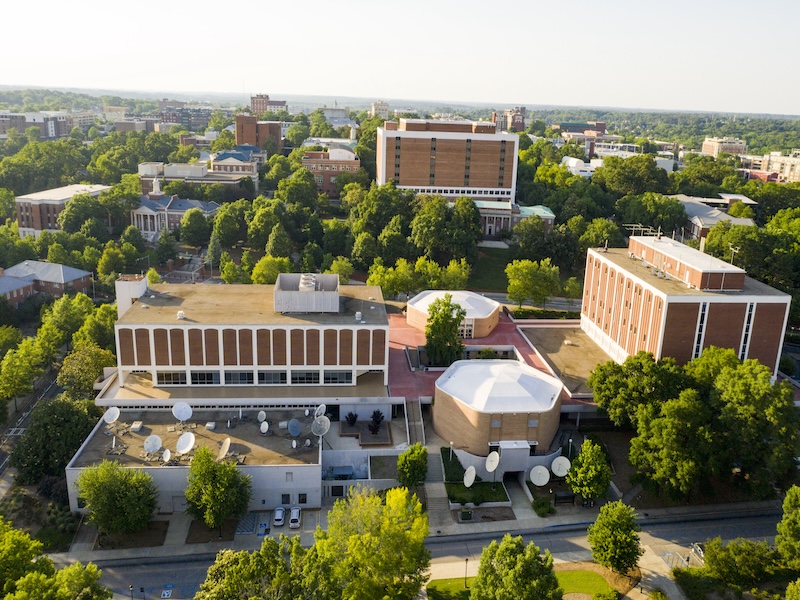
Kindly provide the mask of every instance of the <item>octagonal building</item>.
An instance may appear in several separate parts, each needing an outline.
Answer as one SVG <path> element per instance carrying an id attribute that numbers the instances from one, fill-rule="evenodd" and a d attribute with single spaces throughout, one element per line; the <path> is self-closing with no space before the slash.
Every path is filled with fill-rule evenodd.
<path id="1" fill-rule="evenodd" d="M 527 444 L 532 453 L 547 451 L 558 429 L 563 385 L 561 381 L 526 364 L 511 360 L 460 360 L 452 364 L 437 380 L 433 408 L 433 423 L 435 432 L 445 440 L 454 442 L 455 447 L 480 456 L 486 456 L 494 446 L 507 442 L 515 442 L 517 447 Z"/>
<path id="2" fill-rule="evenodd" d="M 411 326 L 424 331 L 427 323 L 430 304 L 448 294 L 452 295 L 452 302 L 459 305 L 466 311 L 466 315 L 461 324 L 459 333 L 462 338 L 480 338 L 488 336 L 498 324 L 501 305 L 497 302 L 474 292 L 463 291 L 426 290 L 418 294 L 407 302 L 407 323 Z"/>

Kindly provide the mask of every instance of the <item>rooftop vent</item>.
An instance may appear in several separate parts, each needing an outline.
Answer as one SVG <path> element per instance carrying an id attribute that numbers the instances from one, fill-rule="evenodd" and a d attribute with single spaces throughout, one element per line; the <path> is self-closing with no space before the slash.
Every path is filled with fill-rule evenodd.
<path id="1" fill-rule="evenodd" d="M 362 313 L 361 311 L 357 311 L 355 314 L 355 320 L 358 322 L 362 320 Z"/>
<path id="2" fill-rule="evenodd" d="M 177 311 L 177 319 L 181 320 L 185 320 L 186 318 L 185 312 L 181 310 Z"/>

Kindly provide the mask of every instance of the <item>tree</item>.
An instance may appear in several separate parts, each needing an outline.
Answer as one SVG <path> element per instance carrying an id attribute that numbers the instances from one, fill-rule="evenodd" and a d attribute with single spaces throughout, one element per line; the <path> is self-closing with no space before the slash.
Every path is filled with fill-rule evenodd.
<path id="1" fill-rule="evenodd" d="M 290 257 L 293 249 L 291 240 L 281 223 L 276 223 L 272 229 L 267 242 L 265 250 L 268 255 L 275 257 Z"/>
<path id="2" fill-rule="evenodd" d="M 148 281 L 148 285 L 156 285 L 162 283 L 161 277 L 155 267 L 150 267 L 147 272 L 146 275 Z"/>
<path id="3" fill-rule="evenodd" d="M 358 234 L 354 242 L 351 255 L 354 265 L 363 270 L 367 269 L 372 264 L 378 255 L 378 246 L 374 237 L 368 232 L 365 231 Z"/>
<path id="4" fill-rule="evenodd" d="M 628 195 L 617 201 L 616 206 L 617 214 L 622 223 L 637 223 L 658 229 L 667 234 L 679 230 L 685 224 L 687 217 L 682 203 L 677 199 L 650 192 L 639 195 Z"/>
<path id="5" fill-rule="evenodd" d="M 505 271 L 508 282 L 507 295 L 510 300 L 517 303 L 521 307 L 523 303 L 530 299 L 533 293 L 533 284 L 534 263 L 530 260 L 514 260 L 506 266 Z"/>
<path id="6" fill-rule="evenodd" d="M 642 194 L 646 192 L 666 193 L 669 186 L 669 179 L 666 171 L 658 166 L 653 155 L 637 155 L 626 159 L 613 156 L 606 157 L 602 167 L 596 170 L 593 176 L 592 181 L 621 196 L 632 194 Z"/>
<path id="7" fill-rule="evenodd" d="M 274 284 L 277 280 L 279 273 L 287 273 L 291 272 L 291 264 L 289 259 L 284 257 L 275 257 L 267 255 L 259 260 L 253 268 L 251 275 L 252 282 L 255 284 Z"/>
<path id="8" fill-rule="evenodd" d="M 449 209 L 447 201 L 443 196 L 419 196 L 420 207 L 411 223 L 411 241 L 424 256 L 433 259 L 450 249 L 447 238 L 443 234 L 447 229 L 447 225 L 449 214 Z"/>
<path id="9" fill-rule="evenodd" d="M 440 289 L 451 290 L 455 290 L 466 289 L 471 271 L 470 265 L 464 257 L 459 260 L 453 259 L 442 269 L 440 279 Z"/>
<path id="10" fill-rule="evenodd" d="M 85 343 L 91 342 L 102 348 L 115 353 L 116 347 L 114 331 L 114 326 L 118 317 L 117 310 L 115 305 L 107 304 L 102 304 L 90 315 L 86 319 L 81 327 L 72 337 L 72 343 L 74 347 L 78 346 Z"/>
<path id="11" fill-rule="evenodd" d="M 785 600 L 800 600 L 800 579 L 798 579 L 788 585 L 785 594 Z"/>
<path id="12" fill-rule="evenodd" d="M 340 284 L 348 284 L 350 277 L 354 272 L 354 268 L 350 260 L 342 256 L 338 256 L 332 262 L 329 269 L 326 270 L 325 273 L 335 274 L 339 276 Z"/>
<path id="13" fill-rule="evenodd" d="M 398 456 L 397 464 L 398 476 L 398 480 L 401 485 L 408 488 L 413 488 L 423 483 L 427 475 L 428 455 L 427 448 L 419 443 L 415 443 Z"/>
<path id="14" fill-rule="evenodd" d="M 763 582 L 772 570 L 776 561 L 775 552 L 764 540 L 756 542 L 742 538 L 737 538 L 724 545 L 719 537 L 706 541 L 704 558 L 705 566 L 710 575 L 725 583 L 741 587 L 751 588 Z"/>
<path id="15" fill-rule="evenodd" d="M 165 265 L 168 261 L 173 260 L 177 257 L 177 244 L 173 235 L 165 228 L 163 228 L 158 238 L 155 249 L 157 258 L 160 265 Z"/>
<path id="16" fill-rule="evenodd" d="M 295 123 L 288 128 L 285 135 L 286 140 L 294 147 L 300 147 L 303 142 L 309 137 L 310 132 L 310 128 L 304 124 Z"/>
<path id="17" fill-rule="evenodd" d="M 55 572 L 51 559 L 42 554 L 43 545 L 40 541 L 31 539 L 28 533 L 13 528 L 10 522 L 0 519 L 0 589 L 7 593 L 12 592 L 16 586 L 16 582 L 29 573 L 38 573 L 49 577 Z"/>
<path id="18" fill-rule="evenodd" d="M 459 328 L 466 315 L 466 311 L 459 305 L 452 302 L 452 295 L 448 293 L 432 302 L 429 307 L 425 331 L 426 341 L 425 349 L 430 365 L 441 366 L 448 366 L 463 356 L 464 346 L 459 335 Z"/>
<path id="19" fill-rule="evenodd" d="M 0 366 L 0 398 L 2 398 L 2 406 L 0 406 L 0 422 L 5 422 L 8 415 L 6 408 L 8 401 L 14 399 L 16 411 L 16 398 L 32 393 L 35 378 L 41 373 L 41 363 L 40 354 L 34 338 L 29 337 L 22 340 L 16 349 L 9 350 L 5 355 Z"/>
<path id="20" fill-rule="evenodd" d="M 80 194 L 72 197 L 63 210 L 58 214 L 57 219 L 58 223 L 62 230 L 71 233 L 77 232 L 86 221 L 90 219 L 95 218 L 101 221 L 107 217 L 106 212 L 101 205 L 98 199 L 86 194 Z"/>
<path id="21" fill-rule="evenodd" d="M 582 293 L 582 285 L 577 277 L 571 277 L 565 282 L 563 291 L 565 295 L 569 302 L 571 307 L 573 303 L 573 300 L 581 297 Z"/>
<path id="22" fill-rule="evenodd" d="M 10 462 L 18 470 L 17 481 L 24 485 L 36 483 L 43 477 L 49 475 L 63 477 L 65 467 L 97 423 L 97 417 L 89 414 L 87 410 L 88 406 L 85 402 L 72 399 L 63 394 L 55 398 L 42 400 L 36 406 L 31 415 L 29 424 L 12 452 Z"/>
<path id="23" fill-rule="evenodd" d="M 635 511 L 620 500 L 603 505 L 597 518 L 593 524 L 589 526 L 587 538 L 592 551 L 592 557 L 596 562 L 621 574 L 625 575 L 637 566 L 639 559 L 644 552 L 640 545 L 638 532 L 640 528 L 635 519 Z"/>
<path id="24" fill-rule="evenodd" d="M 592 499 L 604 496 L 611 481 L 611 469 L 600 446 L 587 438 L 582 445 L 579 455 L 575 459 L 566 477 L 566 483 L 572 492 L 580 495 L 586 499 Z"/>
<path id="25" fill-rule="evenodd" d="M 579 243 L 581 248 L 581 252 L 584 256 L 587 249 L 591 247 L 602 247 L 607 243 L 609 247 L 621 247 L 625 244 L 616 224 L 609 219 L 603 218 L 595 218 L 587 226 L 585 231 L 579 238 Z"/>
<path id="26" fill-rule="evenodd" d="M 499 543 L 495 539 L 483 549 L 477 577 L 473 581 L 469 600 L 504 600 L 512 598 L 523 600 L 561 600 L 563 594 L 555 574 L 552 556 L 548 550 L 542 555 L 539 548 L 531 541 L 526 547 L 521 536 L 513 537 L 507 532 Z"/>
<path id="27" fill-rule="evenodd" d="M 15 327 L 8 325 L 2 325 L 0 328 L 0 360 L 4 357 L 7 352 L 12 349 L 17 347 L 22 340 L 22 331 Z"/>
<path id="28" fill-rule="evenodd" d="M 104 367 L 116 367 L 116 360 L 113 353 L 99 347 L 94 342 L 88 342 L 74 348 L 72 352 L 65 357 L 57 378 L 58 385 L 62 386 L 71 397 L 75 398 L 92 399 L 96 394 L 93 386 L 95 381 L 103 372 Z"/>
<path id="29" fill-rule="evenodd" d="M 424 545 L 428 531 L 428 520 L 417 497 L 404 488 L 387 489 L 385 503 L 375 491 L 357 487 L 345 500 L 338 500 L 328 515 L 328 531 L 317 531 L 315 547 L 319 562 L 317 568 L 323 575 L 314 579 L 321 583 L 332 586 L 335 591 L 331 598 L 389 598 L 399 600 L 415 599 L 427 578 L 426 573 L 430 563 L 430 554 Z"/>
<path id="30" fill-rule="evenodd" d="M 235 147 L 236 143 L 234 134 L 229 130 L 223 129 L 215 140 L 212 141 L 210 148 L 212 152 L 220 152 L 225 150 L 229 150 Z"/>
<path id="31" fill-rule="evenodd" d="M 80 497 L 84 499 L 90 520 L 102 532 L 110 535 L 142 531 L 147 528 L 155 511 L 158 491 L 150 475 L 141 470 L 127 468 L 114 461 L 103 460 L 100 464 L 85 468 L 77 478 L 76 484 Z"/>
<path id="32" fill-rule="evenodd" d="M 533 266 L 532 293 L 531 297 L 534 303 L 540 304 L 544 307 L 548 297 L 556 295 L 560 290 L 559 268 L 551 263 L 550 258 L 545 258 L 538 262 L 534 261 Z"/>
<path id="33" fill-rule="evenodd" d="M 105 282 L 113 285 L 113 281 L 117 278 L 117 276 L 125 271 L 126 262 L 123 253 L 117 248 L 113 246 L 107 246 L 104 250 L 100 259 L 97 264 L 97 270 L 99 278 Z"/>
<path id="34" fill-rule="evenodd" d="M 188 504 L 188 512 L 196 519 L 201 520 L 211 529 L 219 528 L 221 537 L 222 527 L 226 519 L 240 517 L 248 510 L 251 494 L 251 482 L 250 477 L 240 472 L 234 463 L 216 462 L 214 454 L 208 447 L 200 447 L 196 452 L 189 469 L 188 484 L 185 494 Z"/>
<path id="35" fill-rule="evenodd" d="M 145 241 L 139 229 L 133 225 L 129 225 L 123 232 L 120 238 L 120 244 L 129 243 L 133 245 L 139 253 L 143 252 L 145 247 Z"/>
<path id="36" fill-rule="evenodd" d="M 182 242 L 190 246 L 200 246 L 208 243 L 210 234 L 210 227 L 208 221 L 200 208 L 195 207 L 186 211 L 180 221 L 180 238 Z"/>
<path id="37" fill-rule="evenodd" d="M 518 258 L 537 260 L 545 256 L 546 248 L 545 240 L 546 236 L 546 226 L 543 220 L 537 214 L 523 219 L 513 228 L 513 237 L 516 247 L 516 251 Z"/>
<path id="38" fill-rule="evenodd" d="M 777 525 L 777 534 L 775 540 L 776 547 L 785 565 L 792 570 L 800 569 L 800 487 L 793 485 L 787 492 L 783 502 L 783 515 L 781 520 Z"/>

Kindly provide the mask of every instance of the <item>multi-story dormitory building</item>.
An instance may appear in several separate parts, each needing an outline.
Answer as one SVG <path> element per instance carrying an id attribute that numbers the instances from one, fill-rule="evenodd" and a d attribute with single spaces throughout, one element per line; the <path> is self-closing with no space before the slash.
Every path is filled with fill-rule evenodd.
<path id="1" fill-rule="evenodd" d="M 627 249 L 588 249 L 581 319 L 581 328 L 615 360 L 620 361 L 642 350 L 650 352 L 657 358 L 670 357 L 683 364 L 701 355 L 705 347 L 714 346 L 734 349 L 740 359 L 755 358 L 776 372 L 790 306 L 790 296 L 747 276 L 744 270 L 666 237 L 631 236 Z"/>

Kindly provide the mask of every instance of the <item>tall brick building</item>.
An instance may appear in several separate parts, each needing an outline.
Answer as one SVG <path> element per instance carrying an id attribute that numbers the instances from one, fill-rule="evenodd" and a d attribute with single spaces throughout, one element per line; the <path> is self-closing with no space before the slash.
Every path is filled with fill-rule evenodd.
<path id="1" fill-rule="evenodd" d="M 754 358 L 776 371 L 790 307 L 790 296 L 747 276 L 744 270 L 668 238 L 640 236 L 631 236 L 628 249 L 589 249 L 587 258 L 581 321 L 581 328 L 615 360 L 620 361 L 642 350 L 650 352 L 657 358 L 673 357 L 680 365 L 700 356 L 703 350 L 711 345 L 735 350 L 740 359 Z"/>
<path id="2" fill-rule="evenodd" d="M 55 232 L 60 230 L 57 220 L 58 216 L 64 209 L 68 201 L 77 195 L 88 195 L 96 198 L 103 192 L 110 190 L 111 186 L 74 184 L 59 188 L 51 189 L 15 197 L 16 217 L 19 228 L 20 237 L 32 236 L 37 237 L 44 231 Z"/>
<path id="3" fill-rule="evenodd" d="M 256 116 L 242 115 L 235 116 L 235 140 L 237 146 L 244 145 L 251 145 L 263 148 L 265 143 L 268 138 L 272 138 L 277 142 L 279 151 L 283 147 L 282 122 L 278 121 L 259 121 Z"/>

